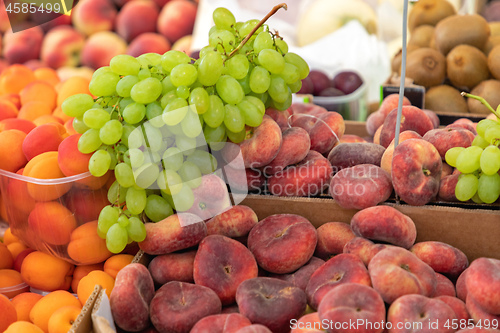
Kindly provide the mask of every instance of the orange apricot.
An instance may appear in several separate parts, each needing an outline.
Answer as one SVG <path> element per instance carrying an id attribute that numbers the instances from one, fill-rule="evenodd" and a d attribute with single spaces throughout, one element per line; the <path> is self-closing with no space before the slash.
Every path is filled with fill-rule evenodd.
<path id="1" fill-rule="evenodd" d="M 27 159 L 22 151 L 22 145 L 23 141 L 27 134 L 19 130 L 15 129 L 11 129 L 0 132 L 0 156 L 4 157 L 0 159 L 0 168 L 7 171 L 14 172 L 21 168 L 27 163 Z"/>
<path id="2" fill-rule="evenodd" d="M 32 101 L 37 101 L 41 102 L 45 104 L 52 110 L 56 107 L 57 93 L 54 87 L 48 83 L 44 81 L 39 80 L 35 80 L 30 83 L 23 88 L 19 93 L 22 105 Z"/>
<path id="3" fill-rule="evenodd" d="M 7 246 L 7 247 L 11 254 L 14 259 L 15 260 L 20 253 L 29 248 L 22 242 L 13 242 L 8 245 Z"/>
<path id="4" fill-rule="evenodd" d="M 60 289 L 69 289 L 71 282 L 71 276 L 75 267 L 68 262 L 55 256 L 38 251 L 34 251 L 26 256 L 22 263 L 21 270 L 21 275 L 24 281 L 33 288 L 45 291 L 52 291 Z"/>
<path id="5" fill-rule="evenodd" d="M 35 205 L 35 201 L 28 192 L 27 183 L 26 181 L 19 179 L 13 178 L 10 179 L 6 189 L 6 193 L 5 202 L 10 206 L 12 216 L 18 216 L 27 217 L 33 209 Z M 23 167 L 15 173 L 22 175 Z"/>
<path id="6" fill-rule="evenodd" d="M 7 221 L 8 221 L 8 219 L 6 207 L 3 199 L 1 193 L 0 194 L 0 220 Z"/>
<path id="7" fill-rule="evenodd" d="M 74 129 L 73 124 L 73 118 L 69 118 L 71 119 L 66 120 L 64 124 L 64 125 L 66 129 L 68 134 L 71 135 L 78 134 L 78 132 Z M 0 122 L 0 131 L 1 129 L 1 120 Z"/>
<path id="8" fill-rule="evenodd" d="M 73 119 L 73 118 L 65 114 L 62 110 L 61 106 L 58 106 L 53 110 L 52 115 L 62 120 L 63 123 L 71 119 L 72 121 Z"/>
<path id="9" fill-rule="evenodd" d="M 40 328 L 34 324 L 28 321 L 18 321 L 13 323 L 2 333 L 44 333 L 44 331 Z"/>
<path id="10" fill-rule="evenodd" d="M 50 317 L 48 323 L 48 333 L 67 333 L 71 328 L 79 315 L 81 311 L 81 306 L 68 305 L 70 306 L 64 306 L 56 310 Z"/>
<path id="11" fill-rule="evenodd" d="M 57 71 L 52 68 L 48 67 L 41 67 L 43 68 L 38 68 L 33 71 L 34 77 L 38 80 L 44 81 L 48 83 L 52 86 L 55 87 L 60 81 Z"/>
<path id="12" fill-rule="evenodd" d="M 11 253 L 5 244 L 0 242 L 0 269 L 9 269 L 13 267 L 14 259 Z"/>
<path id="13" fill-rule="evenodd" d="M 105 264 L 101 262 L 101 263 L 86 265 L 77 265 L 73 273 L 73 278 L 71 284 L 71 290 L 76 293 L 78 285 L 78 284 L 82 278 L 92 271 L 97 270 L 103 270 L 103 265 Z"/>
<path id="14" fill-rule="evenodd" d="M 110 297 L 110 294 L 114 286 L 115 279 L 113 279 L 110 275 L 103 271 L 96 270 L 90 272 L 84 277 L 80 280 L 77 288 L 77 292 L 78 298 L 83 306 L 91 295 L 96 285 L 100 285 L 105 290 L 108 297 Z"/>
<path id="15" fill-rule="evenodd" d="M 30 321 L 29 314 L 32 308 L 39 299 L 43 298 L 41 294 L 30 292 L 24 292 L 12 297 L 11 301 L 15 308 L 17 313 L 17 317 L 18 321 Z"/>
<path id="16" fill-rule="evenodd" d="M 19 112 L 17 107 L 10 101 L 6 99 L 0 99 L 0 120 L 12 118 L 16 118 Z"/>
<path id="17" fill-rule="evenodd" d="M 85 154 L 80 152 L 78 149 L 78 142 L 82 134 L 74 134 L 65 138 L 60 144 L 58 150 L 58 159 L 59 167 L 62 172 L 65 176 L 71 176 L 87 172 L 88 168 L 89 161 L 92 155 L 92 153 Z"/>
<path id="18" fill-rule="evenodd" d="M 20 239 L 12 233 L 12 229 L 10 227 L 5 230 L 3 238 L 3 242 L 5 245 L 9 245 L 11 243 L 20 241 Z"/>
<path id="19" fill-rule="evenodd" d="M 116 276 L 119 271 L 124 267 L 131 263 L 134 257 L 133 255 L 127 254 L 116 254 L 107 259 L 104 263 L 104 271 L 114 278 L 116 279 Z"/>
<path id="20" fill-rule="evenodd" d="M 28 224 L 40 238 L 44 242 L 54 245 L 64 245 L 70 242 L 72 232 L 77 227 L 77 223 L 73 213 L 57 201 L 49 201 L 47 202 L 37 202 L 34 208 L 28 218 Z"/>
<path id="21" fill-rule="evenodd" d="M 60 83 L 56 89 L 58 90 L 57 105 L 60 106 L 65 99 L 70 96 L 80 93 L 85 93 L 90 95 L 89 87 L 90 79 L 79 76 L 73 76 Z"/>
<path id="22" fill-rule="evenodd" d="M 27 85 L 31 82 L 35 80 L 35 76 L 32 70 L 28 67 L 24 65 L 20 64 L 12 64 L 1 72 L 0 79 L 0 94 L 18 93 Z"/>
<path id="23" fill-rule="evenodd" d="M 9 118 L 0 121 L 0 132 L 3 131 L 11 129 L 16 129 L 21 131 L 27 134 L 33 129 L 37 126 L 31 121 L 25 119 L 13 118 Z"/>
<path id="24" fill-rule="evenodd" d="M 24 153 L 29 162 L 34 157 L 44 152 L 53 151 L 57 151 L 60 143 L 66 138 L 67 133 L 65 127 L 61 123 L 57 122 L 55 123 L 48 123 L 40 125 L 27 134 L 23 142 L 22 147 Z"/>
<path id="25" fill-rule="evenodd" d="M 8 298 L 2 294 L 0 294 L 0 332 L 4 332 L 11 324 L 17 321 L 17 314 L 16 310 L 14 306 Z"/>
<path id="26" fill-rule="evenodd" d="M 52 114 L 53 115 L 43 115 L 37 118 L 33 121 L 37 127 L 38 126 L 43 125 L 43 124 L 54 123 L 63 125 L 64 123 L 62 119 Z"/>
<path id="27" fill-rule="evenodd" d="M 79 300 L 73 295 L 67 291 L 61 290 L 57 290 L 51 292 L 43 297 L 35 304 L 31 310 L 29 315 L 31 322 L 41 328 L 44 332 L 48 332 L 48 324 L 51 316 L 54 312 L 63 307 L 68 306 L 73 306 L 81 308 Z"/>
<path id="28" fill-rule="evenodd" d="M 20 109 L 21 105 L 20 97 L 18 93 L 7 93 L 9 94 L 0 95 L 0 99 L 5 100 L 7 100 L 11 102 L 15 105 L 18 110 Z"/>
<path id="29" fill-rule="evenodd" d="M 105 239 L 101 238 L 97 233 L 97 221 L 92 221 L 84 224 L 75 229 L 71 234 L 71 238 L 67 248 L 69 257 L 79 264 L 93 264 L 102 262 L 109 258 L 112 254 L 107 248 Z"/>
<path id="30" fill-rule="evenodd" d="M 44 115 L 51 115 L 53 110 L 50 106 L 43 102 L 37 101 L 30 101 L 22 105 L 17 116 L 20 119 L 24 119 L 28 120 L 33 121 L 37 118 Z"/>

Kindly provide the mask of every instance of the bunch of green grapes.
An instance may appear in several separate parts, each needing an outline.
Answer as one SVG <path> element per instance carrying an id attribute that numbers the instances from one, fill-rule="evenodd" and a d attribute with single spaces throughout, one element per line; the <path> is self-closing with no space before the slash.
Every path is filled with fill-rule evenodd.
<path id="1" fill-rule="evenodd" d="M 455 147 L 448 150 L 445 156 L 446 162 L 453 167 L 455 167 L 461 172 L 455 190 L 455 194 L 458 200 L 463 201 L 472 200 L 477 203 L 493 203 L 500 197 L 500 176 L 499 172 L 500 168 L 500 124 L 497 112 L 493 110 L 487 105 L 497 116 L 496 120 L 486 119 L 479 121 L 476 128 L 477 134 L 470 147 Z M 469 97 L 478 99 L 482 102 L 488 104 L 481 98 L 469 94 L 465 94 Z"/>
<path id="2" fill-rule="evenodd" d="M 292 94 L 300 89 L 301 81 L 309 74 L 309 67 L 301 57 L 288 51 L 286 42 L 256 19 L 238 23 L 231 12 L 224 8 L 217 8 L 213 14 L 214 26 L 209 33 L 209 45 L 201 49 L 197 60 L 182 52 L 173 50 L 163 54 L 149 53 L 138 56 L 118 55 L 111 59 L 110 64 L 95 71 L 88 87 L 96 99 L 86 94 L 78 94 L 67 98 L 62 105 L 63 112 L 74 118 L 73 127 L 81 135 L 77 147 L 81 153 L 92 153 L 88 166 L 91 174 L 100 177 L 112 169 L 115 179 L 108 192 L 109 205 L 102 210 L 98 219 L 98 234 L 106 240 L 108 249 L 117 254 L 131 241 L 141 242 L 146 236 L 144 222 L 161 220 L 174 213 L 189 210 L 194 202 L 193 190 L 201 184 L 201 176 L 216 171 L 217 161 L 207 148 L 219 151 L 227 140 L 238 143 L 245 139 L 247 129 L 260 125 L 267 107 L 285 110 L 291 105 Z"/>

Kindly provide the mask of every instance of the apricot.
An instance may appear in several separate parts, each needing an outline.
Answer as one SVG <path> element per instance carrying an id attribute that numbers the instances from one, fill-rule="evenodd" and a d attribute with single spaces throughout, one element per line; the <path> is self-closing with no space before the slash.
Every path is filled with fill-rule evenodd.
<path id="1" fill-rule="evenodd" d="M 5 204 L 3 198 L 2 200 L 2 196 L 0 193 L 0 219 L 4 221 L 8 221 L 7 212 Z"/>
<path id="2" fill-rule="evenodd" d="M 31 322 L 38 326 L 45 332 L 49 332 L 48 327 L 49 321 L 52 314 L 57 310 L 63 307 L 68 306 L 73 306 L 81 308 L 81 304 L 77 298 L 67 291 L 61 290 L 57 290 L 51 292 L 40 299 L 33 307 L 29 315 Z"/>
<path id="3" fill-rule="evenodd" d="M 97 221 L 91 221 L 80 226 L 73 230 L 67 249 L 69 257 L 79 264 L 93 264 L 102 262 L 109 258 L 112 254 L 107 248 L 105 239 L 101 238 L 97 233 Z"/>
<path id="4" fill-rule="evenodd" d="M 1 99 L 0 102 L 0 120 L 2 120 L 12 118 L 16 118 L 18 113 L 18 110 L 16 106 L 10 101 L 6 99 Z"/>
<path id="5" fill-rule="evenodd" d="M 28 321 L 18 321 L 13 323 L 3 332 L 6 333 L 44 333 L 44 331 L 40 328 L 34 324 Z"/>
<path id="6" fill-rule="evenodd" d="M 2 314 L 0 317 L 0 332 L 4 332 L 12 323 L 16 322 L 17 318 L 17 314 L 16 310 L 14 306 L 8 298 L 2 294 L 0 294 L 0 313 Z"/>
<path id="7" fill-rule="evenodd" d="M 19 242 L 20 240 L 17 236 L 12 233 L 12 229 L 10 227 L 5 230 L 3 238 L 3 244 L 8 245 L 11 243 L 15 242 Z"/>
<path id="8" fill-rule="evenodd" d="M 48 323 L 48 333 L 65 333 L 69 332 L 69 331 L 79 315 L 81 311 L 81 307 L 72 305 L 64 306 L 56 310 L 50 317 Z"/>
<path id="9" fill-rule="evenodd" d="M 97 270 L 101 270 L 102 272 L 104 265 L 104 263 L 96 263 L 98 264 L 82 265 L 77 265 L 73 273 L 73 276 L 71 284 L 71 290 L 75 293 L 76 293 L 78 285 L 78 284 L 82 278 L 92 271 Z"/>
<path id="10" fill-rule="evenodd" d="M 20 97 L 18 93 L 7 93 L 0 96 L 0 99 L 5 100 L 7 100 L 11 102 L 15 105 L 18 110 L 21 106 L 21 104 Z"/>
<path id="11" fill-rule="evenodd" d="M 35 76 L 30 68 L 24 65 L 20 64 L 12 64 L 1 72 L 0 79 L 0 95 L 4 94 L 13 93 L 17 94 L 27 85 L 31 82 L 35 80 Z"/>
<path id="12" fill-rule="evenodd" d="M 33 129 L 37 126 L 31 121 L 25 119 L 11 118 L 6 118 L 8 119 L 1 120 L 0 123 L 0 132 L 5 130 L 14 129 L 19 130 L 27 134 Z"/>
<path id="13" fill-rule="evenodd" d="M 19 215 L 26 218 L 35 206 L 35 201 L 28 192 L 27 183 L 23 180 L 13 178 L 10 179 L 5 192 L 6 194 L 6 205 L 9 205 L 16 216 Z M 22 175 L 24 169 L 22 168 L 15 173 Z"/>
<path id="14" fill-rule="evenodd" d="M 107 259 L 104 263 L 104 267 L 103 268 L 106 273 L 107 273 L 112 277 L 116 279 L 116 276 L 119 271 L 126 266 L 131 263 L 134 257 L 135 256 L 133 256 L 129 254 L 116 254 Z"/>
<path id="15" fill-rule="evenodd" d="M 13 288 L 8 291 L 4 291 L 3 294 L 8 297 L 12 298 L 18 294 L 29 291 L 29 287 L 25 283 L 23 286 L 23 280 L 20 273 L 18 271 L 11 269 L 0 269 L 0 288 Z"/>
<path id="16" fill-rule="evenodd" d="M 52 86 L 55 87 L 60 81 L 57 71 L 52 68 L 48 67 L 42 67 L 34 70 L 33 69 L 33 73 L 37 81 L 38 80 L 43 81 L 48 83 Z"/>
<path id="17" fill-rule="evenodd" d="M 0 242 L 0 269 L 9 269 L 13 267 L 14 259 L 11 253 L 5 244 Z"/>
<path id="18" fill-rule="evenodd" d="M 63 123 L 69 120 L 73 121 L 73 117 L 71 117 L 65 114 L 62 110 L 61 106 L 58 106 L 53 110 L 52 115 L 63 121 Z"/>
<path id="19" fill-rule="evenodd" d="M 60 144 L 67 136 L 66 128 L 59 122 L 55 123 L 48 123 L 39 125 L 27 134 L 22 145 L 22 149 L 28 161 L 34 157 L 44 152 L 51 151 L 57 151 Z"/>
<path id="20" fill-rule="evenodd" d="M 43 124 L 53 123 L 57 124 L 64 125 L 64 123 L 62 119 L 58 117 L 53 114 L 49 115 L 43 115 L 39 117 L 37 117 L 33 122 L 36 126 L 45 125 Z M 66 130 L 65 126 L 64 129 Z"/>
<path id="21" fill-rule="evenodd" d="M 43 102 L 37 101 L 30 101 L 22 105 L 17 116 L 20 119 L 24 119 L 28 120 L 33 121 L 37 118 L 43 115 L 48 115 L 52 114 L 52 108 L 48 105 Z"/>
<path id="22" fill-rule="evenodd" d="M 92 153 L 87 154 L 81 153 L 78 149 L 78 141 L 82 134 L 74 134 L 65 138 L 60 144 L 58 150 L 58 159 L 59 167 L 62 172 L 65 176 L 71 176 L 83 173 L 88 171 L 88 166 Z"/>
<path id="23" fill-rule="evenodd" d="M 46 202 L 40 202 L 36 203 L 34 208 L 28 218 L 28 224 L 44 242 L 55 245 L 63 245 L 70 242 L 73 230 L 77 227 L 77 223 L 72 212 L 58 202 L 54 201 L 50 201 Z"/>
<path id="24" fill-rule="evenodd" d="M 65 288 L 68 289 L 71 282 L 71 275 L 74 269 L 74 266 L 68 262 L 55 256 L 38 251 L 34 251 L 26 256 L 21 267 L 21 275 L 24 281 L 29 285 L 34 288 L 45 291 L 52 291 Z"/>
<path id="25" fill-rule="evenodd" d="M 29 314 L 34 305 L 43 297 L 41 294 L 30 292 L 24 292 L 14 296 L 11 300 L 11 302 L 14 306 L 16 310 L 17 314 L 17 321 L 30 321 Z"/>
<path id="26" fill-rule="evenodd" d="M 77 294 L 82 306 L 84 305 L 93 292 L 96 285 L 100 285 L 105 291 L 109 298 L 114 285 L 115 281 L 110 275 L 103 271 L 96 270 L 89 273 L 84 277 L 80 281 L 77 288 Z"/>
<path id="27" fill-rule="evenodd" d="M 61 82 L 58 86 L 57 90 L 58 94 L 57 99 L 57 105 L 60 106 L 65 99 L 70 96 L 76 94 L 81 93 L 85 93 L 90 95 L 89 87 L 90 79 L 79 76 L 73 76 Z"/>
<path id="28" fill-rule="evenodd" d="M 81 224 L 95 220 L 97 220 L 102 209 L 109 204 L 107 196 L 107 191 L 103 188 L 97 190 L 83 189 L 75 188 L 66 195 L 65 200 L 65 205 L 69 210 L 73 212 L 78 223 Z"/>
<path id="29" fill-rule="evenodd" d="M 20 242 L 13 242 L 8 245 L 7 246 L 7 247 L 11 254 L 14 260 L 15 261 L 17 257 L 20 253 L 28 248 L 24 243 Z"/>
<path id="30" fill-rule="evenodd" d="M 11 129 L 0 132 L 0 156 L 4 157 L 0 159 L 0 168 L 7 171 L 14 172 L 23 167 L 27 162 L 27 160 L 21 148 L 24 140 L 26 136 L 25 132 L 15 129 Z"/>
<path id="31" fill-rule="evenodd" d="M 23 88 L 19 93 L 22 105 L 32 101 L 37 101 L 45 103 L 52 111 L 56 107 L 57 93 L 54 87 L 50 84 L 44 81 L 38 80 L 34 80 Z"/>

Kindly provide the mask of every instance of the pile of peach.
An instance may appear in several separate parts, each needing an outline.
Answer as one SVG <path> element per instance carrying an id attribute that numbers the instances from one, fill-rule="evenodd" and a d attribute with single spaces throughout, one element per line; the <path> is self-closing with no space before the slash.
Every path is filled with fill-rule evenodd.
<path id="1" fill-rule="evenodd" d="M 117 272 L 132 262 L 133 256 L 129 254 L 123 254 L 113 255 L 104 261 L 93 264 L 76 266 L 54 256 L 28 248 L 7 229 L 2 244 L 0 241 L 0 314 L 0 331 L 11 333 L 35 333 L 39 332 L 52 333 L 66 333 L 71 327 L 97 284 L 104 288 L 109 295 L 113 288 Z"/>
<path id="2" fill-rule="evenodd" d="M 416 242 L 417 230 L 412 219 L 391 206 L 381 205 L 360 210 L 353 215 L 350 223 L 329 221 L 316 229 L 307 218 L 294 214 L 274 214 L 260 220 L 249 206 L 237 205 L 207 221 L 193 222 L 191 214 L 175 214 L 159 222 L 146 224 L 149 236 L 138 246 L 153 259 L 147 265 L 133 263 L 125 267 L 117 274 L 114 287 L 110 294 L 111 309 L 116 325 L 124 331 L 137 332 L 147 331 L 189 333 L 208 332 L 246 332 L 276 333 L 363 332 L 368 333 L 397 332 L 470 332 L 498 333 L 500 324 L 500 259 L 478 258 L 471 262 L 461 250 L 444 242 L 434 241 Z"/>

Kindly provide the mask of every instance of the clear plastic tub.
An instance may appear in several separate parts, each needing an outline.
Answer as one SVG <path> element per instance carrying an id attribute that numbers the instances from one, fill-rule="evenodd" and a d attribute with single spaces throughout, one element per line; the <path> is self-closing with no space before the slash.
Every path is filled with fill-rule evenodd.
<path id="1" fill-rule="evenodd" d="M 330 97 L 318 96 L 313 96 L 312 102 L 317 105 L 324 107 L 329 111 L 335 111 L 341 114 L 345 120 L 365 121 L 368 114 L 368 86 L 365 81 L 359 88 L 350 94 L 342 96 L 334 96 Z"/>
<path id="2" fill-rule="evenodd" d="M 30 291 L 30 289 L 29 285 L 23 282 L 23 283 L 13 286 L 8 287 L 0 288 L 0 294 L 2 294 L 6 296 L 10 299 L 21 293 Z"/>

